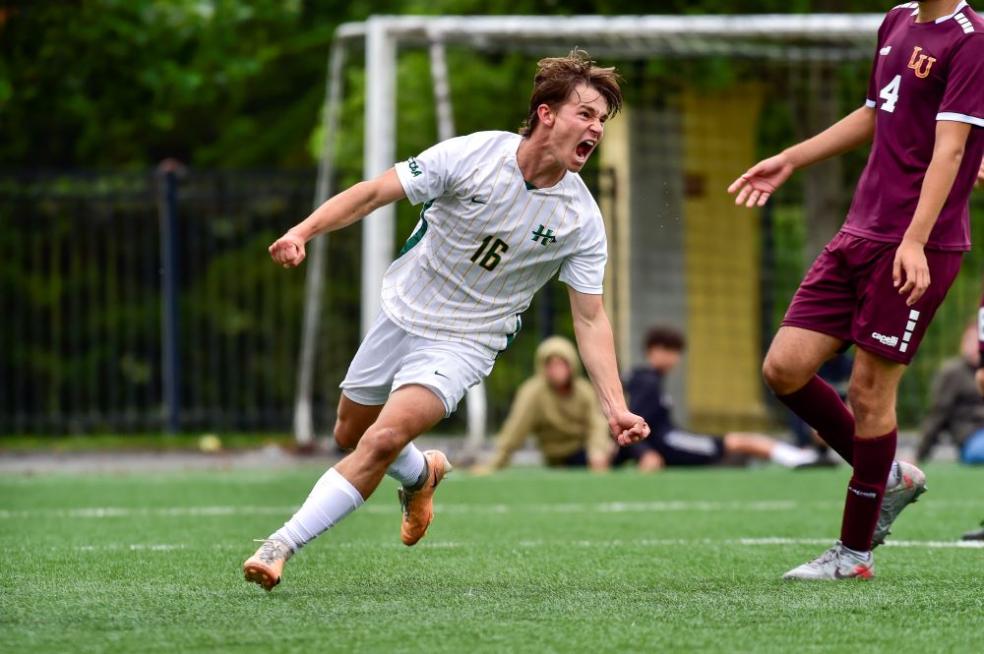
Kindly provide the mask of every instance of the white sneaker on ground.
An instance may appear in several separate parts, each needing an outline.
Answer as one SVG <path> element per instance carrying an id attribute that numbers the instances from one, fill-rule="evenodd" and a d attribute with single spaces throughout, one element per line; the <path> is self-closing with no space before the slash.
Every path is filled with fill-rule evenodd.
<path id="1" fill-rule="evenodd" d="M 788 571 L 782 578 L 788 580 L 820 580 L 831 581 L 856 578 L 868 580 L 874 577 L 874 560 L 871 554 L 865 559 L 844 547 L 838 540 L 833 546 L 816 559 Z"/>

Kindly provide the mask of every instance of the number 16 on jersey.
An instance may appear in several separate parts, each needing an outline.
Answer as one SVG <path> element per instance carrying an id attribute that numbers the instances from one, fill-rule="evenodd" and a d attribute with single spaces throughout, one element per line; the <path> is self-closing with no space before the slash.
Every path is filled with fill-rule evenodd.
<path id="1" fill-rule="evenodd" d="M 484 238 L 480 246 L 470 260 L 477 263 L 488 271 L 492 271 L 501 261 L 501 253 L 506 252 L 509 248 L 508 244 L 496 237 L 493 242 L 493 236 L 489 235 Z"/>

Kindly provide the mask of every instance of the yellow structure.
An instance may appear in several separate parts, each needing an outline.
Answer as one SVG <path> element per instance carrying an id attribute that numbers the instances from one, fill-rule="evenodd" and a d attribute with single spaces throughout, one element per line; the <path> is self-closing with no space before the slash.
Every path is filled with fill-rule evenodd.
<path id="1" fill-rule="evenodd" d="M 761 426 L 766 418 L 760 374 L 761 358 L 761 245 L 760 212 L 737 207 L 725 188 L 756 159 L 756 135 L 763 94 L 761 87 L 745 85 L 714 93 L 687 90 L 682 97 L 682 115 L 684 130 L 684 232 L 688 354 L 687 395 L 691 428 L 714 432 Z"/>
<path id="2" fill-rule="evenodd" d="M 631 242 L 630 200 L 632 196 L 630 168 L 632 159 L 630 134 L 631 114 L 629 109 L 623 107 L 620 117 L 606 125 L 604 142 L 605 146 L 600 151 L 602 175 L 599 180 L 599 199 L 608 239 L 609 257 L 606 269 L 604 291 L 607 313 L 612 319 L 617 352 L 621 361 L 632 361 L 631 322 L 631 294 L 632 290 L 630 266 Z"/>
<path id="3" fill-rule="evenodd" d="M 620 360 L 625 368 L 642 359 L 641 343 L 650 324 L 673 324 L 685 332 L 689 347 L 680 373 L 671 378 L 669 391 L 677 398 L 678 418 L 689 428 L 712 433 L 766 427 L 768 420 L 760 373 L 762 351 L 761 242 L 760 211 L 735 207 L 725 188 L 756 159 L 756 137 L 764 90 L 758 85 L 741 85 L 717 92 L 687 90 L 668 99 L 659 107 L 634 107 L 608 124 L 601 154 L 600 201 L 608 230 L 610 254 L 605 296 L 614 323 Z"/>

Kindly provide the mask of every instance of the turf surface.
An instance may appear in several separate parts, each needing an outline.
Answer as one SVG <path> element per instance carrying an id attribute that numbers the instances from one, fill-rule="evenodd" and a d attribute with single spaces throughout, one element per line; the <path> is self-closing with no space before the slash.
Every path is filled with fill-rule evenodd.
<path id="1" fill-rule="evenodd" d="M 270 594 L 242 581 L 239 563 L 256 548 L 251 539 L 268 534 L 285 520 L 321 473 L 310 467 L 274 472 L 239 471 L 128 476 L 82 475 L 8 476 L 0 479 L 0 626 L 4 651 L 155 652 L 218 651 L 313 652 L 336 651 L 422 652 L 839 651 L 980 651 L 984 550 L 952 547 L 954 538 L 984 516 L 979 470 L 942 466 L 928 468 L 930 492 L 897 521 L 894 545 L 876 550 L 876 581 L 826 584 L 781 582 L 782 572 L 819 554 L 837 534 L 847 469 L 791 472 L 782 469 L 675 471 L 648 478 L 629 472 L 607 475 L 519 470 L 487 478 L 452 476 L 438 492 L 438 516 L 426 539 L 411 550 L 400 545 L 395 485 L 388 480 L 364 508 L 300 553 L 288 565 L 283 583 Z"/>

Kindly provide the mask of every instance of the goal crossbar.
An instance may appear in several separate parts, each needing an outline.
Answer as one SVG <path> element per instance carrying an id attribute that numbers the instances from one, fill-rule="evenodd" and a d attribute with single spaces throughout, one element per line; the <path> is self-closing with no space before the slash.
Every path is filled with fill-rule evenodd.
<path id="1" fill-rule="evenodd" d="M 363 22 L 344 23 L 337 28 L 329 63 L 323 119 L 324 142 L 319 163 L 319 181 L 315 207 L 321 204 L 333 193 L 330 182 L 334 165 L 333 136 L 342 99 L 341 78 L 347 50 L 362 48 L 365 54 L 366 86 L 363 175 L 367 180 L 384 172 L 395 162 L 396 61 L 400 47 L 458 46 L 484 52 L 520 52 L 530 54 L 558 54 L 579 46 L 598 56 L 623 60 L 638 60 L 650 57 L 690 57 L 725 56 L 797 62 L 817 61 L 826 62 L 867 60 L 883 15 L 879 14 L 764 14 L 744 15 L 522 16 L 374 16 Z M 379 310 L 382 278 L 392 257 L 395 239 L 395 209 L 390 205 L 374 212 L 363 221 L 361 319 L 363 335 Z M 318 336 L 320 285 L 324 264 L 323 255 L 309 261 L 305 306 L 306 310 L 298 369 L 298 386 L 295 407 L 295 435 L 300 443 L 309 443 L 314 435 L 311 408 L 315 344 Z M 447 85 L 445 71 L 431 71 L 435 85 Z M 469 421 L 471 430 L 484 431 L 484 415 Z M 432 52 L 432 66 L 443 65 L 443 54 Z M 435 88 L 437 100 L 448 93 Z M 482 434 L 470 434 L 473 441 L 481 440 Z"/>

